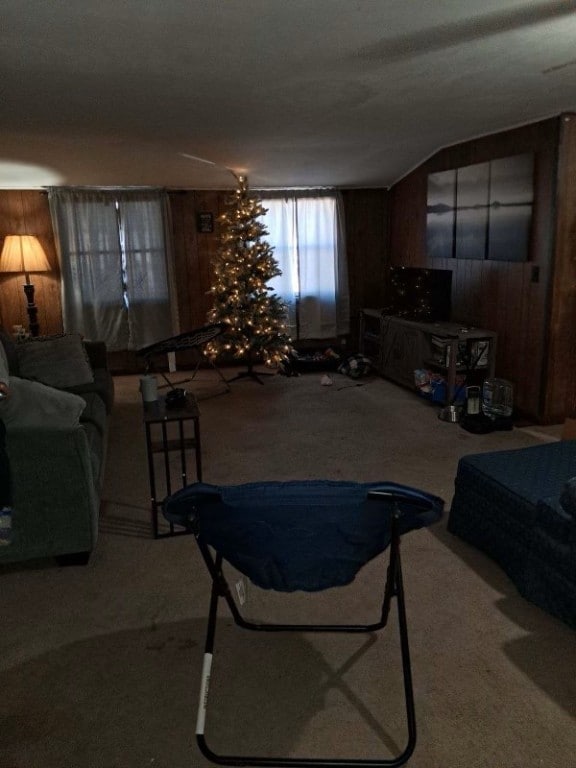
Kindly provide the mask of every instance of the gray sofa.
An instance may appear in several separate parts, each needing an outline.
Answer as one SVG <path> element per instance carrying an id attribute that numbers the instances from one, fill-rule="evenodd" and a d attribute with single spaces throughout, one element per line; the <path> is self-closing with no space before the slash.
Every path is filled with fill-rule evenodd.
<path id="1" fill-rule="evenodd" d="M 486 553 L 500 565 L 523 596 L 576 630 L 576 440 L 564 440 L 525 448 L 464 456 L 459 462 L 455 483 L 455 490 L 448 521 L 448 530 Z"/>
<path id="2" fill-rule="evenodd" d="M 65 418 L 55 425 L 52 411 L 48 419 L 41 413 L 35 418 L 29 414 L 20 421 L 18 417 L 4 418 L 7 430 L 6 444 L 12 481 L 13 506 L 11 542 L 0 548 L 0 564 L 47 557 L 56 558 L 60 564 L 81 564 L 87 562 L 97 540 L 101 485 L 105 466 L 109 418 L 114 396 L 113 378 L 107 368 L 106 347 L 103 342 L 80 342 L 85 354 L 81 364 L 92 370 L 89 379 L 57 390 L 77 394 L 84 402 L 84 406 L 74 397 L 57 395 L 54 387 L 38 389 L 49 401 L 52 395 L 63 400 L 63 414 L 68 399 L 80 414 L 74 418 Z M 8 357 L 10 377 L 19 376 L 28 380 L 29 364 L 24 365 L 19 345 L 3 334 L 0 338 Z M 44 356 L 49 364 L 53 346 L 33 339 L 27 349 Z M 56 358 L 53 362 L 59 373 L 65 368 L 76 365 L 73 360 L 61 361 Z"/>

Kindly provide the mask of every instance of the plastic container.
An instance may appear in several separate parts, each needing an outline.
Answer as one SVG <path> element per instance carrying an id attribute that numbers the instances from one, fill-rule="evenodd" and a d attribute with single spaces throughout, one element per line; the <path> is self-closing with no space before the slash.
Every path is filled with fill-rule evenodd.
<path id="1" fill-rule="evenodd" d="M 443 421 L 446 421 L 452 423 L 456 423 L 460 420 L 462 412 L 462 407 L 455 405 L 450 405 L 448 406 L 442 407 L 438 413 L 438 418 Z"/>
<path id="2" fill-rule="evenodd" d="M 479 415 L 481 408 L 481 396 L 480 398 L 481 390 L 479 386 L 468 386 L 466 389 L 466 414 L 472 416 Z"/>
<path id="3" fill-rule="evenodd" d="M 140 386 L 139 388 L 141 393 L 142 399 L 144 403 L 157 401 L 158 399 L 157 378 L 153 375 L 144 375 L 140 377 Z"/>
<path id="4" fill-rule="evenodd" d="M 513 387 L 512 383 L 506 380 L 497 378 L 489 378 L 484 381 L 482 392 L 482 410 L 485 415 L 493 419 L 501 417 L 511 417 L 513 410 Z"/>

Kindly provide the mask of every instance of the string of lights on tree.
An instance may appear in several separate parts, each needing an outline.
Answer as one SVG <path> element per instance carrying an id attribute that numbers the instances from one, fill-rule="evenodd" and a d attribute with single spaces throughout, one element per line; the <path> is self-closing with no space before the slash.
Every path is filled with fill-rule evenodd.
<path id="1" fill-rule="evenodd" d="M 260 219 L 266 212 L 257 196 L 249 192 L 247 178 L 239 175 L 237 189 L 227 202 L 225 211 L 219 218 L 221 229 L 218 251 L 212 263 L 213 281 L 210 290 L 214 303 L 207 317 L 210 323 L 227 323 L 227 331 L 207 344 L 206 353 L 214 357 L 224 352 L 247 362 L 249 372 L 255 363 L 260 361 L 269 366 L 276 366 L 285 359 L 291 348 L 291 343 L 286 331 L 287 308 L 267 283 L 282 272 L 273 254 L 273 249 L 264 238 L 268 233 Z"/>
<path id="2" fill-rule="evenodd" d="M 428 320 L 432 309 L 432 293 L 426 279 L 427 273 L 423 270 L 422 274 L 418 275 L 407 282 L 403 275 L 403 269 L 395 271 L 391 270 L 390 275 L 391 296 L 393 297 L 390 313 L 401 317 L 408 317 L 413 320 Z M 385 306 L 384 311 L 388 310 Z"/>

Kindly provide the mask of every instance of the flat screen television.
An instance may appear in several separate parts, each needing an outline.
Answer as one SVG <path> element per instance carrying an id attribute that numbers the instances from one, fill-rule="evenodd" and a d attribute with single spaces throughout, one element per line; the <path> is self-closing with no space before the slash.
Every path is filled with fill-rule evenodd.
<path id="1" fill-rule="evenodd" d="M 385 305 L 384 310 L 386 314 L 404 317 L 405 319 L 424 322 L 445 322 L 451 320 L 451 301 L 452 271 L 448 270 L 394 266 L 389 268 L 388 280 L 385 289 Z"/>

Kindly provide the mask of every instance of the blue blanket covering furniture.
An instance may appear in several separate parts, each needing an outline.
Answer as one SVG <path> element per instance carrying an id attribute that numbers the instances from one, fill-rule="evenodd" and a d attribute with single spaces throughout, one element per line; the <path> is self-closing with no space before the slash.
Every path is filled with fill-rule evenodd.
<path id="1" fill-rule="evenodd" d="M 518 449 L 465 456 L 460 460 L 455 481 L 455 492 L 448 520 L 448 530 L 486 553 L 502 567 L 524 598 L 576 629 L 576 439 Z"/>
<path id="2" fill-rule="evenodd" d="M 337 765 L 353 768 L 394 768 L 405 764 L 412 754 L 416 744 L 416 724 L 400 554 L 400 537 L 412 530 L 433 524 L 442 516 L 444 503 L 440 498 L 416 489 L 389 482 L 357 483 L 344 481 L 311 480 L 281 482 L 273 481 L 232 486 L 219 486 L 197 483 L 186 487 L 164 500 L 163 511 L 167 520 L 192 532 L 213 580 L 195 738 L 200 750 L 212 762 L 222 765 L 298 768 L 332 768 Z M 405 748 L 396 755 L 373 760 L 235 755 L 215 753 L 207 744 L 204 733 L 217 623 L 218 602 L 221 597 L 225 600 L 236 624 L 242 628 L 273 633 L 292 631 L 371 633 L 386 626 L 393 598 L 397 605 L 400 648 L 405 697 L 407 736 Z M 227 561 L 262 588 L 283 592 L 301 591 L 312 592 L 350 584 L 363 565 L 388 548 L 389 554 L 381 612 L 378 620 L 365 624 L 337 624 L 305 625 L 258 623 L 246 620 L 235 603 L 223 571 L 223 560 Z"/>

